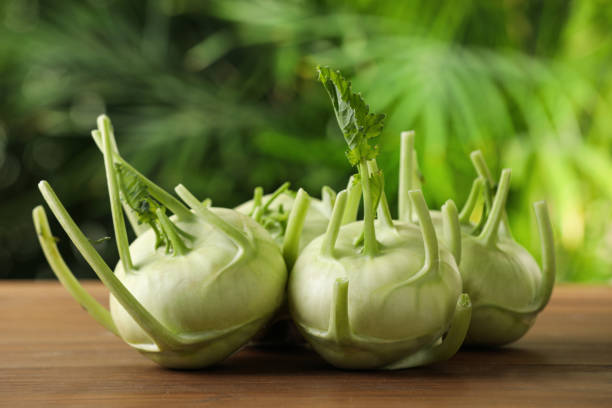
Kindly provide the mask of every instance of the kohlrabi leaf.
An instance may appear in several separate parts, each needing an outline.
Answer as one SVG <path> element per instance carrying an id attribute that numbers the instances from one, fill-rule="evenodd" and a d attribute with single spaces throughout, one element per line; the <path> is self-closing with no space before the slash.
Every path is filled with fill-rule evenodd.
<path id="1" fill-rule="evenodd" d="M 157 209 L 166 210 L 164 206 L 160 203 L 151 195 L 147 186 L 140 180 L 139 176 L 127 167 L 117 163 L 115 166 L 117 171 L 119 186 L 122 200 L 138 214 L 138 220 L 139 224 L 147 224 L 152 228 L 156 236 L 155 249 L 165 245 L 167 253 L 171 251 L 171 243 L 160 222 L 156 213 Z"/>
<path id="2" fill-rule="evenodd" d="M 382 133 L 385 115 L 370 113 L 369 108 L 365 103 L 360 94 L 352 92 L 350 81 L 343 77 L 339 71 L 334 71 L 327 67 L 318 66 L 317 69 L 320 80 L 330 97 L 339 126 L 348 145 L 346 156 L 353 167 L 362 161 L 375 158 L 378 153 L 378 147 L 372 142 Z"/>

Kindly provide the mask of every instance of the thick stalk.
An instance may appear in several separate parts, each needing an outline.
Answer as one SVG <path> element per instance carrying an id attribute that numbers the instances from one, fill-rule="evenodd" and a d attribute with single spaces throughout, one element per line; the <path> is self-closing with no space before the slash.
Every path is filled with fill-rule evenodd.
<path id="1" fill-rule="evenodd" d="M 546 202 L 541 201 L 534 203 L 534 208 L 536 216 L 541 243 L 542 259 L 542 280 L 540 292 L 540 304 L 537 311 L 541 311 L 547 304 L 551 296 L 555 280 L 556 268 L 554 241 L 553 232 L 547 207 Z"/>
<path id="2" fill-rule="evenodd" d="M 310 203 L 310 198 L 306 192 L 306 191 L 300 188 L 298 191 L 288 218 L 287 225 L 283 242 L 282 251 L 288 270 L 291 270 L 297 258 L 299 251 L 299 244 L 303 227 Z"/>
<path id="3" fill-rule="evenodd" d="M 481 177 L 477 177 L 473 182 L 468 198 L 461 211 L 459 214 L 459 221 L 463 224 L 470 224 L 470 218 L 478 202 L 479 197 L 483 192 L 484 187 L 485 189 L 485 180 Z"/>
<path id="4" fill-rule="evenodd" d="M 327 186 L 323 186 L 321 191 L 321 195 L 323 206 L 327 212 L 326 216 L 331 216 L 331 215 L 337 195 L 335 191 L 331 187 Z"/>
<path id="5" fill-rule="evenodd" d="M 378 252 L 378 245 L 376 238 L 374 220 L 374 211 L 371 192 L 370 188 L 369 177 L 366 161 L 362 160 L 359 164 L 359 170 L 362 187 L 362 191 L 364 202 L 364 254 L 368 256 L 375 256 Z"/>
<path id="6" fill-rule="evenodd" d="M 186 255 L 189 251 L 189 249 L 179 235 L 176 228 L 166 215 L 164 210 L 160 208 L 156 209 L 156 214 L 160 223 L 161 227 L 170 241 L 174 254 L 179 256 Z"/>
<path id="7" fill-rule="evenodd" d="M 104 284 L 118 301 L 143 330 L 147 333 L 160 349 L 180 349 L 184 345 L 174 332 L 164 326 L 144 308 L 142 304 L 133 296 L 116 276 L 93 247 L 87 238 L 78 227 L 59 200 L 55 193 L 46 181 L 39 182 L 39 188 L 45 200 L 65 231 L 84 258 Z"/>
<path id="8" fill-rule="evenodd" d="M 254 216 L 257 209 L 258 208 L 262 206 L 263 198 L 263 189 L 260 185 L 254 189 L 254 192 L 253 205 L 249 215 L 250 216 Z"/>
<path id="9" fill-rule="evenodd" d="M 146 185 L 151 195 L 158 201 L 178 217 L 181 221 L 185 221 L 193 219 L 194 215 L 177 199 L 160 187 L 154 183 L 137 170 L 121 157 L 117 152 L 113 152 L 113 157 L 116 163 L 122 165 L 137 176 L 142 183 Z M 98 147 L 103 146 L 100 130 L 92 130 L 92 136 Z"/>
<path id="10" fill-rule="evenodd" d="M 438 241 L 431 217 L 430 213 L 421 190 L 413 190 L 409 192 L 409 196 L 412 202 L 413 208 L 416 214 L 420 227 L 423 238 L 424 244 L 425 261 L 421 271 L 426 271 L 438 266 L 439 260 L 439 252 Z"/>
<path id="11" fill-rule="evenodd" d="M 414 149 L 414 131 L 406 131 L 401 133 L 400 158 L 399 188 L 398 201 L 399 221 L 412 222 L 412 208 L 408 193 L 412 188 L 412 182 L 414 175 L 413 153 Z"/>
<path id="12" fill-rule="evenodd" d="M 39 242 L 46 258 L 52 270 L 62 284 L 79 304 L 100 324 L 108 330 L 118 336 L 118 333 L 109 311 L 89 294 L 85 290 L 80 284 L 66 264 L 57 247 L 56 240 L 51 232 L 45 210 L 42 206 L 37 206 L 32 213 L 33 219 Z"/>
<path id="13" fill-rule="evenodd" d="M 385 192 L 383 186 L 379 203 L 377 210 L 377 217 L 383 221 L 387 227 L 393 228 L 394 227 L 391 213 L 388 204 Z M 371 175 L 378 173 L 379 170 L 375 159 L 371 159 L 373 160 L 368 161 L 368 168 Z"/>
<path id="14" fill-rule="evenodd" d="M 347 199 L 347 190 L 342 190 L 337 196 L 328 226 L 324 236 L 321 248 L 321 255 L 329 257 L 334 257 L 334 251 L 340 228 L 341 227 Z"/>
<path id="15" fill-rule="evenodd" d="M 350 325 L 348 311 L 348 291 L 349 281 L 345 278 L 337 278 L 333 285 L 332 307 L 330 315 L 329 326 L 327 337 L 333 339 L 338 344 L 345 344 L 350 343 L 351 337 Z"/>
<path id="16" fill-rule="evenodd" d="M 459 265 L 461 260 L 461 253 L 462 249 L 461 244 L 461 232 L 457 209 L 455 204 L 452 200 L 448 200 L 442 207 L 443 223 L 443 229 L 446 243 L 447 243 L 452 254 L 455 259 L 457 265 Z"/>
<path id="17" fill-rule="evenodd" d="M 129 206 L 126 202 L 122 200 L 122 206 L 125 214 L 136 236 L 142 235 L 145 231 L 149 229 L 148 225 L 139 222 L 139 214 Z M 118 147 L 115 137 L 113 128 L 109 118 L 105 114 L 98 116 L 97 121 L 99 129 L 106 128 L 110 137 L 113 150 L 114 153 L 119 154 Z M 97 140 L 95 136 L 93 140 L 97 143 L 100 150 L 102 153 L 104 149 L 101 142 L 101 135 Z M 120 196 L 122 193 L 121 188 L 120 190 Z"/>
<path id="18" fill-rule="evenodd" d="M 263 215 L 264 215 L 264 210 L 263 206 L 257 206 L 254 211 L 252 217 L 257 223 L 261 223 Z"/>
<path id="19" fill-rule="evenodd" d="M 489 216 L 480 235 L 476 238 L 479 240 L 485 245 L 492 246 L 497 242 L 498 236 L 498 230 L 502 219 L 510 185 L 511 171 L 510 169 L 503 169 L 501 175 L 499 185 L 493 202 Z"/>
<path id="20" fill-rule="evenodd" d="M 361 182 L 356 181 L 356 177 L 354 175 L 350 177 L 347 187 L 347 197 L 346 206 L 343 217 L 342 222 L 343 225 L 356 221 L 357 216 L 362 193 L 361 190 Z"/>
<path id="21" fill-rule="evenodd" d="M 455 355 L 463 343 L 469 328 L 471 318 L 472 306 L 468 294 L 461 294 L 458 300 L 454 315 L 449 329 L 442 342 L 428 349 L 422 350 L 384 368 L 387 369 L 403 369 L 412 367 L 423 366 L 450 359 L 451 357 Z"/>
<path id="22" fill-rule="evenodd" d="M 120 259 L 126 272 L 129 273 L 134 268 L 129 249 L 129 244 L 126 227 L 120 200 L 117 176 L 113 158 L 113 150 L 109 132 L 110 129 L 108 121 L 101 131 L 102 133 L 102 141 L 104 149 L 104 161 L 108 188 L 112 217 L 116 243 L 118 250 Z"/>
<path id="23" fill-rule="evenodd" d="M 175 191 L 184 202 L 200 217 L 206 222 L 221 231 L 239 247 L 246 251 L 254 249 L 254 244 L 246 234 L 224 220 L 201 203 L 187 188 L 180 183 L 175 189 Z"/>
<path id="24" fill-rule="evenodd" d="M 491 208 L 492 195 L 494 194 L 495 181 L 487 165 L 481 150 L 475 150 L 470 155 L 473 164 L 480 177 L 484 178 L 486 183 L 485 194 L 485 204 L 487 205 L 487 209 Z M 509 222 L 505 208 L 502 215 L 502 220 L 503 224 L 501 228 L 501 234 L 510 238 L 512 237 Z"/>

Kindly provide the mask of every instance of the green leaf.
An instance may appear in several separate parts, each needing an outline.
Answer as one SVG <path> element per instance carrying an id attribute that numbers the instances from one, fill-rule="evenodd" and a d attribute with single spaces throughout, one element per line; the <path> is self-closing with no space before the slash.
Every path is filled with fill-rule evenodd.
<path id="1" fill-rule="evenodd" d="M 115 166 L 117 170 L 119 184 L 119 188 L 121 192 L 121 199 L 138 214 L 138 220 L 139 224 L 148 224 L 153 230 L 156 236 L 155 249 L 164 246 L 168 254 L 172 249 L 172 245 L 170 240 L 163 228 L 156 213 L 158 208 L 165 212 L 166 208 L 151 195 L 147 186 L 140 180 L 139 176 L 132 171 L 127 167 L 116 162 Z"/>
<path id="2" fill-rule="evenodd" d="M 378 147 L 374 144 L 375 140 L 382 132 L 384 124 L 385 115 L 370 113 L 369 108 L 365 103 L 360 94 L 352 93 L 351 84 L 339 71 L 334 71 L 327 67 L 318 66 L 317 70 L 319 75 L 319 80 L 323 85 L 331 100 L 338 123 L 348 146 L 346 155 L 351 165 L 356 166 L 360 161 L 374 159 L 378 153 Z"/>

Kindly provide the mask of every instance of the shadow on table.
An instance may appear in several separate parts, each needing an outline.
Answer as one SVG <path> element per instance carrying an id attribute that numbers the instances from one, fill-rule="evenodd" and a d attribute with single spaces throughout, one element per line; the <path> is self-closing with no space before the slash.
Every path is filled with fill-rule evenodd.
<path id="1" fill-rule="evenodd" d="M 544 353 L 513 347 L 494 349 L 463 349 L 450 360 L 425 367 L 394 371 L 379 371 L 375 370 L 353 371 L 334 369 L 312 350 L 305 347 L 288 347 L 275 350 L 249 347 L 242 350 L 219 365 L 202 370 L 182 372 L 194 376 L 211 374 L 233 376 L 256 375 L 273 377 L 291 375 L 306 376 L 318 376 L 337 375 L 341 373 L 352 375 L 357 375 L 393 377 L 410 377 L 414 376 L 435 377 L 450 377 L 479 378 L 493 376 L 497 377 L 510 376 L 529 366 L 532 373 L 537 374 L 540 369 L 542 373 L 549 372 L 551 366 L 545 366 L 548 359 Z"/>

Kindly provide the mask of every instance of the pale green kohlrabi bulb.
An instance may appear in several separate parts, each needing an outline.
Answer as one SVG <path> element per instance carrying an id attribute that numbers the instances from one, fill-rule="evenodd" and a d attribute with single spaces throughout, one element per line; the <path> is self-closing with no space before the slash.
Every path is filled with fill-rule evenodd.
<path id="1" fill-rule="evenodd" d="M 322 188 L 321 200 L 309 197 L 301 188 L 297 193 L 288 190 L 289 183 L 285 183 L 271 194 L 264 195 L 261 187 L 256 187 L 253 199 L 238 206 L 236 210 L 250 216 L 264 227 L 270 233 L 281 248 L 289 272 L 299 253 L 315 238 L 323 234 L 327 228 L 337 194 L 328 186 Z M 292 346 L 305 343 L 303 339 L 292 322 L 285 301 L 271 324 L 253 339 L 254 345 L 264 347 Z M 361 193 L 361 186 L 352 176 L 348 185 L 349 197 L 347 201 L 343 223 L 348 223 L 354 221 L 357 215 Z"/>
<path id="2" fill-rule="evenodd" d="M 365 221 L 341 226 L 345 196 L 344 190 L 338 196 L 330 224 L 326 234 L 312 241 L 300 255 L 290 276 L 288 292 L 290 310 L 295 322 L 304 336 L 322 357 L 337 367 L 353 369 L 368 369 L 377 368 L 398 369 L 426 364 L 450 358 L 462 344 L 469 322 L 470 309 L 469 298 L 461 294 L 462 288 L 460 276 L 452 254 L 439 245 L 425 202 L 420 191 L 412 191 L 411 195 L 421 224 L 420 230 L 411 224 L 397 222 L 387 226 L 384 221 L 377 222 L 375 236 L 369 235 L 366 223 L 374 221 L 366 209 Z M 365 230 L 363 246 L 355 239 Z M 365 194 L 364 203 L 372 202 Z M 364 185 L 363 190 L 368 191 L 369 187 Z"/>
<path id="3" fill-rule="evenodd" d="M 468 326 L 471 310 L 468 295 L 461 295 L 462 286 L 456 263 L 451 252 L 439 245 L 427 206 L 420 190 L 409 193 L 421 225 L 420 229 L 411 223 L 394 222 L 389 213 L 384 194 L 383 174 L 372 166 L 378 152 L 376 140 L 382 132 L 385 115 L 370 112 L 361 95 L 353 92 L 350 82 L 338 71 L 318 66 L 319 79 L 330 98 L 339 127 L 347 144 L 346 156 L 350 164 L 357 167 L 362 188 L 364 220 L 342 226 L 347 192 L 338 195 L 327 231 L 324 235 L 312 241 L 299 256 L 290 275 L 288 290 L 289 307 L 295 322 L 305 337 L 322 357 L 335 366 L 354 369 L 386 368 L 395 369 L 427 364 L 451 357 L 462 344 Z M 455 228 L 453 237 L 460 236 L 456 219 L 452 224 Z M 374 222 L 378 206 L 379 220 Z M 445 212 L 451 218 L 448 205 Z"/>
<path id="4" fill-rule="evenodd" d="M 33 217 L 40 242 L 49 263 L 61 282 L 95 319 L 144 355 L 163 366 L 174 368 L 199 368 L 220 362 L 249 341 L 274 315 L 283 299 L 287 273 L 280 249 L 266 230 L 249 217 L 233 210 L 207 207 L 198 200 L 182 185 L 175 190 L 190 207 L 191 211 L 179 201 L 144 177 L 123 160 L 116 149 L 109 119 L 102 115 L 98 121 L 99 130 L 93 132 L 94 139 L 103 151 L 116 238 L 120 261 L 113 273 L 74 222 L 49 185 L 43 181 L 38 185 L 48 205 L 83 256 L 110 291 L 110 312 L 87 294 L 67 267 L 58 251 L 42 206 L 34 208 Z M 125 206 L 129 219 L 149 224 L 148 228 L 136 228 L 137 238 L 129 247 L 120 198 Z M 174 213 L 173 218 L 166 215 L 166 208 Z"/>
<path id="5" fill-rule="evenodd" d="M 477 150 L 471 153 L 470 157 L 478 176 L 475 180 L 467 200 L 458 217 L 461 229 L 461 254 L 457 259 L 465 290 L 470 296 L 472 303 L 472 320 L 465 344 L 492 346 L 508 344 L 520 338 L 533 324 L 537 315 L 546 305 L 551 295 L 555 277 L 555 261 L 552 229 L 546 205 L 543 201 L 534 204 L 542 245 L 542 269 L 525 249 L 513 240 L 505 208 L 505 202 L 509 188 L 510 170 L 504 170 L 497 191 L 497 208 L 491 198 L 496 189 L 494 180 L 481 152 Z M 407 191 L 417 183 L 417 163 L 414 148 L 414 132 L 402 132 L 401 149 L 399 198 L 400 220 L 415 221 L 410 203 L 407 199 Z M 442 235 L 446 244 L 453 242 L 443 227 L 441 212 L 430 211 L 437 232 Z M 470 221 L 480 200 L 484 205 L 478 222 Z"/>
<path id="6" fill-rule="evenodd" d="M 500 231 L 504 218 L 504 208 L 508 193 L 511 173 L 510 169 L 504 169 L 502 173 L 490 213 L 479 235 L 463 234 L 460 271 L 464 282 L 464 289 L 471 297 L 473 304 L 472 320 L 466 341 L 469 345 L 498 346 L 510 343 L 522 337 L 534 323 L 537 315 L 547 304 L 552 292 L 555 278 L 555 261 L 553 235 L 546 203 L 541 201 L 534 204 L 542 248 L 542 270 L 527 250 L 514 241 L 507 226 Z"/>

